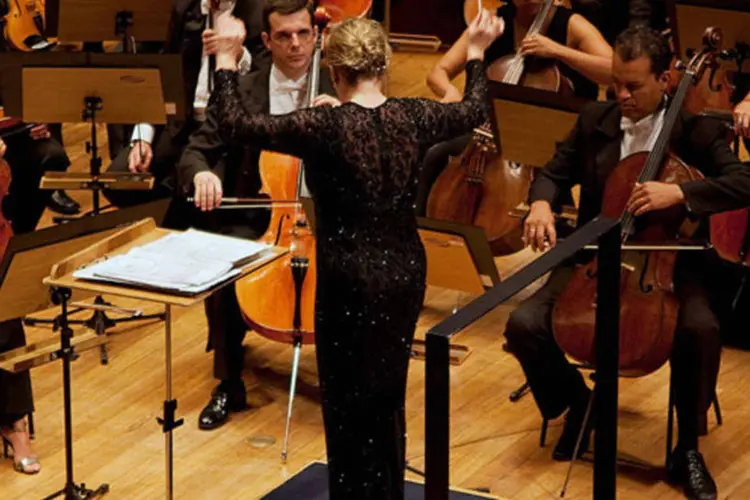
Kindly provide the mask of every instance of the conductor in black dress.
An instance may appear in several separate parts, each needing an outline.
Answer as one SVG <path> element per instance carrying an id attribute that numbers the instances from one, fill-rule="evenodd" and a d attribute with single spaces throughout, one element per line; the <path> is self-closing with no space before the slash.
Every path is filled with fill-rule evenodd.
<path id="1" fill-rule="evenodd" d="M 326 56 L 340 103 L 331 98 L 329 104 L 280 116 L 248 115 L 241 103 L 236 72 L 236 53 L 241 43 L 223 47 L 217 58 L 216 110 L 222 135 L 229 142 L 247 143 L 303 158 L 306 182 L 315 203 L 317 272 L 315 334 L 328 459 L 330 499 L 402 499 L 404 494 L 405 438 L 404 402 L 411 343 L 424 297 L 426 273 L 425 252 L 418 234 L 413 205 L 421 160 L 427 148 L 434 143 L 469 131 L 487 118 L 486 81 L 481 60 L 485 49 L 502 32 L 503 22 L 485 10 L 470 27 L 469 76 L 463 102 L 444 105 L 431 100 L 386 98 L 382 90 L 390 60 L 390 46 L 380 23 L 365 19 L 348 19 L 332 29 L 326 40 Z M 235 22 L 218 30 L 241 30 L 241 24 Z"/>

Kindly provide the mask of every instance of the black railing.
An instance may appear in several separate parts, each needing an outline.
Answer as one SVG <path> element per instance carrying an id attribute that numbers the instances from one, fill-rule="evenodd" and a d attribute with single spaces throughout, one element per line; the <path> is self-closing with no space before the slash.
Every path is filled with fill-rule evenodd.
<path id="1" fill-rule="evenodd" d="M 615 499 L 617 428 L 619 325 L 620 237 L 620 224 L 618 220 L 600 217 L 589 222 L 562 241 L 554 248 L 429 330 L 426 336 L 425 488 L 427 500 L 445 500 L 449 499 L 450 396 L 449 348 L 451 338 L 585 247 L 598 242 L 598 282 L 596 316 L 596 355 L 597 361 L 595 409 L 597 431 L 595 435 L 594 496 L 596 500 Z"/>

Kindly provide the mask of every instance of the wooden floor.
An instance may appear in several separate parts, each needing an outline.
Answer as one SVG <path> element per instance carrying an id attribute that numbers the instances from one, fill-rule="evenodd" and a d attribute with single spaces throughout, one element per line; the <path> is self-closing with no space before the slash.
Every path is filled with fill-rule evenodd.
<path id="1" fill-rule="evenodd" d="M 247 336 L 246 379 L 252 410 L 232 415 L 230 424 L 210 433 L 197 429 L 197 418 L 215 383 L 212 377 L 212 356 L 205 353 L 206 324 L 202 306 L 176 311 L 173 349 L 174 393 L 184 425 L 175 431 L 175 497 L 181 499 L 258 499 L 313 460 L 325 460 L 324 438 L 316 382 L 316 369 L 313 348 L 302 351 L 300 392 L 295 404 L 288 464 L 280 463 L 292 352 L 289 347 L 271 343 L 251 333 Z M 154 499 L 164 497 L 165 440 L 156 422 L 164 399 L 164 337 L 161 323 L 117 327 L 110 336 L 108 366 L 100 365 L 98 350 L 84 352 L 73 365 L 73 414 L 75 479 L 92 488 L 105 481 L 112 487 L 107 499 Z M 502 350 L 504 323 L 513 303 L 498 308 L 456 339 L 472 350 L 464 365 L 452 368 L 451 484 L 466 489 L 485 488 L 498 497 L 524 499 L 553 499 L 559 492 L 568 466 L 550 460 L 551 447 L 559 435 L 561 422 L 552 422 L 546 448 L 539 448 L 540 418 L 530 395 L 512 404 L 507 395 L 524 380 L 517 362 Z M 619 499 L 682 499 L 679 491 L 664 482 L 662 471 L 666 436 L 668 367 L 647 378 L 621 381 L 619 447 L 623 456 L 644 461 L 653 467 L 644 469 L 620 467 L 618 478 Z M 709 419 L 710 434 L 700 444 L 719 487 L 720 498 L 745 499 L 750 495 L 750 430 L 747 426 L 750 402 L 744 391 L 750 383 L 750 353 L 728 349 L 724 353 L 718 394 L 726 423 L 719 428 Z M 37 436 L 34 445 L 43 466 L 38 476 L 24 476 L 13 471 L 9 460 L 0 463 L 0 499 L 39 499 L 63 486 L 65 478 L 61 363 L 52 363 L 32 371 Z M 408 431 L 407 459 L 413 467 L 424 467 L 424 363 L 414 360 L 410 370 L 407 407 Z M 395 54 L 391 94 L 430 96 L 423 77 L 436 60 L 434 55 Z M 468 300 L 451 291 L 430 288 L 417 333 L 422 338 L 427 328 L 448 315 L 456 302 Z M 65 126 L 65 140 L 76 171 L 86 170 L 88 161 L 82 145 L 88 131 L 82 125 Z M 566 499 L 591 499 L 592 465 L 586 461 L 575 469 Z M 500 261 L 500 270 L 506 273 L 529 256 L 522 254 Z M 28 329 L 29 342 L 54 336 L 48 329 Z M 146 313 L 155 311 L 154 306 L 110 298 L 122 306 L 143 306 Z M 88 193 L 71 193 L 88 205 Z M 49 213 L 42 224 L 50 224 Z"/>

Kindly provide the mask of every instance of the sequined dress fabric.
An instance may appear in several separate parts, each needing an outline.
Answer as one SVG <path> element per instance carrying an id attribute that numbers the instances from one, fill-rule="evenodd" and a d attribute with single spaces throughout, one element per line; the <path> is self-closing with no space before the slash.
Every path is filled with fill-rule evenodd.
<path id="1" fill-rule="evenodd" d="M 224 139 L 296 156 L 304 160 L 306 182 L 315 204 L 317 267 L 316 312 L 315 320 L 316 348 L 327 447 L 330 499 L 403 499 L 405 438 L 404 404 L 408 364 L 413 336 L 424 297 L 426 273 L 425 252 L 418 234 L 413 208 L 419 171 L 424 154 L 431 145 L 471 131 L 487 118 L 486 81 L 482 62 L 469 61 L 465 97 L 461 103 L 442 104 L 428 99 L 391 98 L 377 108 L 366 108 L 355 103 L 306 109 L 280 116 L 248 115 L 240 103 L 235 72 L 220 69 L 216 75 L 216 89 L 213 98 Z"/>

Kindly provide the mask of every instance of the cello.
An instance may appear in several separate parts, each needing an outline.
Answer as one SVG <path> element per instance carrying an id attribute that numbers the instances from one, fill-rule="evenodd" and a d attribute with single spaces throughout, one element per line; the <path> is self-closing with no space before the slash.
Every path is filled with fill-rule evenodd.
<path id="1" fill-rule="evenodd" d="M 225 208 L 271 208 L 270 225 L 260 241 L 289 248 L 289 253 L 256 272 L 236 282 L 235 289 L 240 309 L 248 326 L 259 334 L 273 341 L 292 344 L 294 352 L 282 461 L 286 462 L 291 417 L 301 345 L 314 343 L 314 322 L 316 279 L 315 240 L 300 201 L 304 176 L 304 166 L 299 158 L 263 150 L 259 163 L 263 199 L 239 199 L 222 201 Z M 326 27 L 349 17 L 362 17 L 368 13 L 372 4 L 371 0 L 334 0 L 317 2 L 313 21 L 319 29 L 309 73 L 306 106 L 311 106 L 318 93 L 323 38 Z"/>
<path id="2" fill-rule="evenodd" d="M 11 47 L 19 51 L 33 51 L 52 47 L 50 43 L 45 43 L 37 48 L 35 39 L 45 41 L 43 34 L 45 30 L 45 0 L 9 0 L 8 5 L 8 12 L 5 17 L 4 37 Z"/>
<path id="3" fill-rule="evenodd" d="M 621 160 L 606 181 L 601 212 L 603 216 L 621 219 L 621 243 L 634 242 L 647 245 L 663 245 L 670 242 L 676 243 L 692 235 L 684 231 L 687 213 L 683 207 L 673 207 L 648 213 L 637 219 L 625 209 L 635 184 L 656 180 L 669 183 L 679 183 L 704 177 L 699 171 L 685 163 L 669 150 L 670 137 L 689 90 L 694 83 L 701 80 L 706 67 L 714 61 L 721 42 L 721 31 L 710 27 L 703 35 L 704 48 L 691 59 L 665 114 L 663 125 L 652 151 L 635 153 Z M 678 252 L 662 246 L 653 250 L 624 251 L 621 265 L 620 306 L 620 323 L 619 366 L 622 376 L 644 376 L 660 368 L 670 358 L 678 315 L 679 303 L 673 289 L 673 274 Z M 590 262 L 575 268 L 571 279 L 555 304 L 552 316 L 553 337 L 563 351 L 580 361 L 595 366 L 595 315 L 597 284 L 597 257 Z"/>
<path id="4" fill-rule="evenodd" d="M 432 187 L 427 202 L 427 217 L 483 227 L 494 256 L 499 256 L 517 252 L 523 248 L 521 237 L 521 221 L 509 213 L 526 200 L 531 183 L 533 167 L 509 162 L 503 159 L 494 137 L 491 123 L 488 121 L 475 130 L 466 147 L 460 156 L 451 159 Z M 528 60 L 517 51 L 492 63 L 487 70 L 488 78 L 507 84 L 524 86 L 573 96 L 573 84 L 562 75 L 555 61 L 536 59 Z M 527 32 L 527 36 L 543 33 L 552 17 L 556 2 L 552 0 L 545 0 Z"/>

